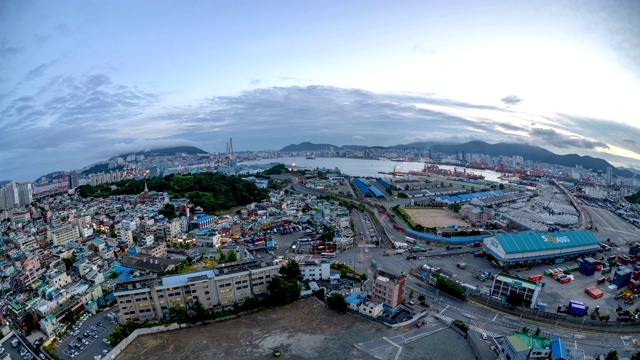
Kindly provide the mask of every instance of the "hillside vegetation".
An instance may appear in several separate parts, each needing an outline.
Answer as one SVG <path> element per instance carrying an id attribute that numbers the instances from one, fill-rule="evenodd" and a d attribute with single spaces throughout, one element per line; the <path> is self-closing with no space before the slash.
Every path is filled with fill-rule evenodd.
<path id="1" fill-rule="evenodd" d="M 222 210 L 227 210 L 238 206 L 242 206 L 269 198 L 267 189 L 259 189 L 255 184 L 235 175 L 227 175 L 217 172 L 186 175 L 169 175 L 162 178 L 158 177 L 146 180 L 149 191 L 167 192 L 174 197 L 188 197 L 194 205 L 202 207 L 205 212 L 212 213 Z M 92 197 L 99 197 L 104 198 L 114 195 L 135 195 L 144 192 L 145 180 L 125 180 L 112 184 L 104 184 L 96 186 L 84 185 L 79 188 L 79 193 L 83 198 Z M 111 189 L 114 184 L 116 189 Z"/>

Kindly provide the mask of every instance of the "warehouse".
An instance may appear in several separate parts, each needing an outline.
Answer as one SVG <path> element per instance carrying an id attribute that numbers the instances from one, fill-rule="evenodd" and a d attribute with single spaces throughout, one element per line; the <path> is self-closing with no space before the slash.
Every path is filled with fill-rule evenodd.
<path id="1" fill-rule="evenodd" d="M 507 267 L 522 266 L 544 263 L 563 263 L 566 259 L 570 259 L 587 254 L 594 254 L 600 247 L 599 242 L 591 232 L 585 230 L 583 231 L 539 233 L 531 231 L 500 234 L 484 239 L 482 248 L 501 266 Z"/>

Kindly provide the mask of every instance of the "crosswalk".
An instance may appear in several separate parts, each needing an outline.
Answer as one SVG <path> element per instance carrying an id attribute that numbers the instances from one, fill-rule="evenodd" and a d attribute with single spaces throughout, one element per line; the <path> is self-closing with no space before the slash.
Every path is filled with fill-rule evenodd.
<path id="1" fill-rule="evenodd" d="M 501 334 L 497 334 L 480 328 L 474 325 L 468 324 L 467 325 L 469 326 L 469 330 L 472 330 L 479 333 L 485 333 L 487 336 L 492 337 L 497 337 L 502 336 Z M 440 314 L 435 314 L 435 316 L 446 322 L 450 324 L 454 319 L 444 315 Z"/>

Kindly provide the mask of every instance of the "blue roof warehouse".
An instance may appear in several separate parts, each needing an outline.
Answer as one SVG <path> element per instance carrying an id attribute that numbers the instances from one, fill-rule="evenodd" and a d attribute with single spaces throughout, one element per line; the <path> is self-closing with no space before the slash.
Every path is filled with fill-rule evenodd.
<path id="1" fill-rule="evenodd" d="M 599 240 L 589 231 L 581 231 L 561 232 L 539 233 L 531 231 L 524 232 L 500 234 L 484 239 L 483 243 L 485 251 L 494 257 L 499 264 L 504 266 L 520 264 L 524 265 L 541 263 L 558 259 L 574 258 L 586 254 L 594 254 L 600 247 Z"/>

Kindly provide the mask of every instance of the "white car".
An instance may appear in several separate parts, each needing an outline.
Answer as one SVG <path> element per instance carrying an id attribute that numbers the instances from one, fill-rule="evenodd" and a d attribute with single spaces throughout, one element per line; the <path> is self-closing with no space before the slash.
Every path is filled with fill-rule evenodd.
<path id="1" fill-rule="evenodd" d="M 481 335 L 483 340 L 487 340 L 487 336 L 486 333 L 482 333 Z"/>

